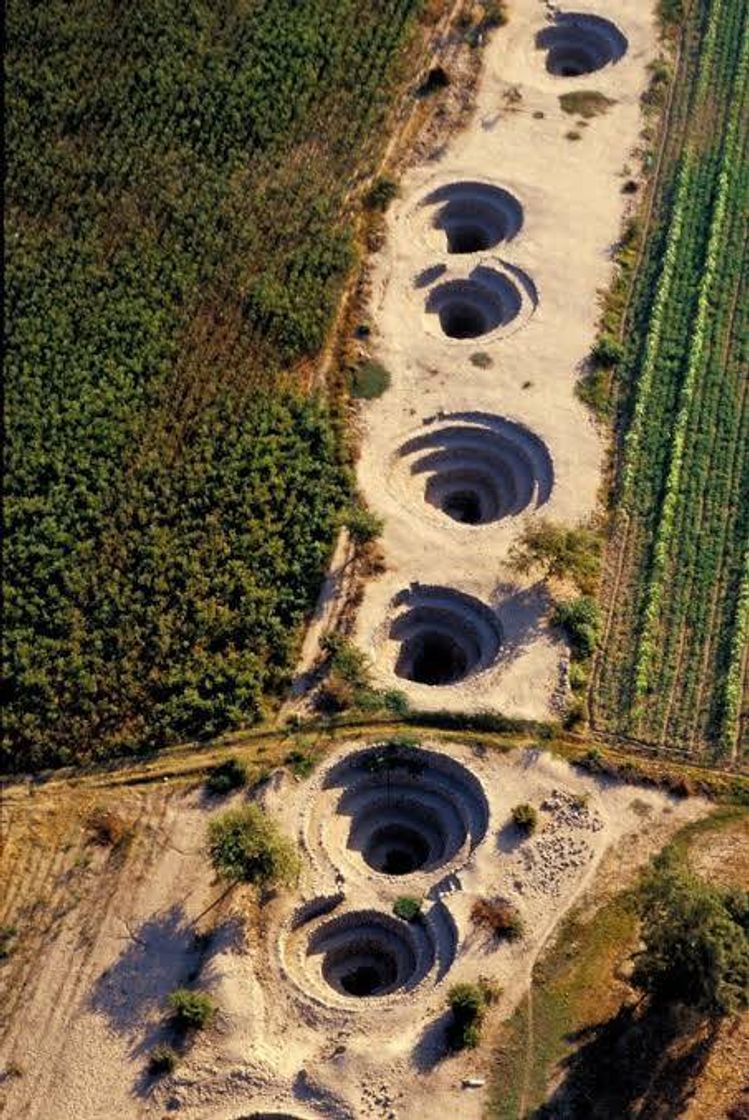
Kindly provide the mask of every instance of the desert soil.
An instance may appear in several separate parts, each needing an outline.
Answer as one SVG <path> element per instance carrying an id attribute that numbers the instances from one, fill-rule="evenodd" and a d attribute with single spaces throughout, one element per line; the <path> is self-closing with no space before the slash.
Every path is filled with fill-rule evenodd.
<path id="1" fill-rule="evenodd" d="M 359 745 L 344 743 L 308 781 L 279 772 L 263 788 L 262 801 L 302 846 L 304 865 L 299 889 L 258 908 L 251 892 L 238 890 L 209 910 L 223 889 L 212 880 L 204 850 L 206 822 L 226 804 L 208 800 L 199 789 L 156 788 L 70 796 L 16 788 L 8 794 L 4 875 L 9 885 L 0 921 L 18 927 L 18 946 L 2 968 L 4 1018 L 0 1048 L 0 1101 L 7 1117 L 41 1120 L 51 1115 L 69 1120 L 138 1120 L 175 1114 L 193 1120 L 238 1120 L 255 1112 L 305 1117 L 412 1119 L 425 1115 L 481 1116 L 483 1091 L 462 1087 L 463 1078 L 490 1075 L 490 1050 L 444 1058 L 445 995 L 454 982 L 489 977 L 503 992 L 491 1015 L 498 1020 L 511 1012 L 526 988 L 533 963 L 564 913 L 580 896 L 595 898 L 598 869 L 605 852 L 616 852 L 628 873 L 659 848 L 676 828 L 707 811 L 707 805 L 584 775 L 547 753 L 527 750 L 508 754 L 450 743 L 423 745 L 465 768 L 488 807 L 471 845 L 442 867 L 398 879 L 373 873 L 348 842 L 349 819 L 335 812 L 338 792 L 328 780 L 332 768 Z M 331 916 L 354 909 L 389 913 L 394 897 L 403 891 L 423 894 L 439 957 L 412 990 L 379 1000 L 351 999 L 327 990 L 307 950 L 307 935 L 328 918 L 317 916 L 320 900 L 342 895 Z M 158 1080 L 148 1075 L 148 1054 L 166 1038 L 167 993 L 185 983 L 210 990 L 220 1009 L 215 1025 L 196 1037 L 174 1075 Z M 495 940 L 474 926 L 469 915 L 475 899 L 499 894 L 513 901 L 523 918 L 526 934 L 515 944 Z M 85 824 L 96 796 L 137 826 L 134 841 L 120 850 L 95 844 Z M 526 840 L 510 825 L 510 808 L 522 800 L 539 808 L 540 830 Z"/>
<path id="2" fill-rule="evenodd" d="M 575 12 L 594 12 L 615 22 L 629 40 L 629 50 L 617 64 L 578 78 L 560 78 L 546 72 L 545 54 L 533 45 L 553 10 L 541 0 L 511 0 L 508 25 L 490 37 L 472 121 L 432 157 L 404 175 L 398 200 L 389 209 L 387 242 L 374 262 L 372 310 L 376 355 L 391 371 L 391 389 L 363 409 L 364 436 L 358 479 L 368 502 L 385 519 L 384 546 L 388 572 L 368 584 L 358 620 L 357 639 L 373 660 L 379 684 L 404 689 L 416 707 L 466 710 L 494 707 L 513 717 L 546 718 L 558 710 L 564 687 L 565 648 L 547 626 L 548 604 L 538 584 L 518 578 L 506 561 L 526 519 L 541 515 L 573 524 L 594 514 L 601 477 L 603 442 L 585 406 L 575 396 L 575 384 L 595 337 L 600 295 L 612 275 L 612 257 L 628 206 L 622 184 L 638 165 L 636 154 L 641 126 L 640 100 L 657 47 L 652 5 L 642 0 L 574 4 Z M 404 486 L 398 450 L 437 416 L 478 412 L 519 422 L 544 441 L 553 462 L 554 484 L 549 500 L 538 509 L 475 526 L 457 523 L 428 506 L 417 481 Z M 436 688 L 395 675 L 398 646 L 390 634 L 393 596 L 413 583 L 458 589 L 492 606 L 505 635 L 495 663 L 455 684 Z M 480 338 L 448 339 L 425 308 L 431 289 L 421 278 L 431 269 L 445 268 L 442 279 L 466 275 L 477 266 L 523 269 L 537 290 L 513 322 Z M 513 239 L 476 254 L 447 254 L 445 238 L 430 226 L 435 211 L 421 204 L 434 189 L 467 180 L 493 184 L 511 192 L 523 207 L 523 226 Z M 572 90 L 599 91 L 613 102 L 607 112 L 582 123 L 560 109 L 559 94 Z M 478 369 L 469 358 L 478 351 L 490 356 L 491 366 Z"/>

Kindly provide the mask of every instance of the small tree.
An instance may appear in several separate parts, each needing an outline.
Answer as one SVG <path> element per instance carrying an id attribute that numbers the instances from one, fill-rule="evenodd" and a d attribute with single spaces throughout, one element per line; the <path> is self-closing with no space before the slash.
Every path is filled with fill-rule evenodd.
<path id="1" fill-rule="evenodd" d="M 711 1016 L 720 1016 L 749 1007 L 749 897 L 746 892 L 726 891 L 706 883 L 693 874 L 673 849 L 666 849 L 655 860 L 642 885 L 639 902 L 644 948 L 636 957 L 632 981 L 656 1001 L 683 1003 Z"/>
<path id="2" fill-rule="evenodd" d="M 236 810 L 230 810 L 210 821 L 208 843 L 210 857 L 216 873 L 230 883 L 244 882 L 251 883 L 261 889 L 270 889 L 284 885 L 293 885 L 298 876 L 300 863 L 298 854 L 292 842 L 281 834 L 274 822 L 257 805 L 248 805 Z"/>
<path id="3" fill-rule="evenodd" d="M 585 596 L 594 592 L 600 568 L 601 543 L 597 533 L 584 526 L 572 528 L 556 524 L 548 519 L 542 519 L 527 526 L 518 544 L 511 549 L 510 560 L 516 570 L 522 573 L 539 572 L 545 578 L 571 579 Z"/>
<path id="4" fill-rule="evenodd" d="M 512 820 L 516 827 L 527 835 L 531 834 L 536 830 L 538 822 L 538 815 L 536 809 L 528 803 L 522 803 L 515 806 L 511 812 Z"/>
<path id="5" fill-rule="evenodd" d="M 180 988 L 171 993 L 169 997 L 169 1004 L 176 1022 L 182 1029 L 201 1029 L 208 1025 L 214 1017 L 217 1009 L 211 997 L 205 993 L 184 988 Z"/>
<path id="6" fill-rule="evenodd" d="M 457 1050 L 476 1047 L 480 1040 L 482 1026 L 486 1011 L 487 1003 L 485 995 L 479 985 L 468 983 L 462 983 L 454 986 L 448 993 L 448 1004 L 452 1014 L 452 1020 L 448 1028 L 448 1040 L 452 1049 Z"/>

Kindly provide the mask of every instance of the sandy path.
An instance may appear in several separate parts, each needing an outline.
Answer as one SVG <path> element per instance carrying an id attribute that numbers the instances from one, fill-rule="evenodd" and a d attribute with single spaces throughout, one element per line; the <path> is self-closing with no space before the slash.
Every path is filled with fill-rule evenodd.
<path id="1" fill-rule="evenodd" d="M 616 22 L 628 39 L 629 50 L 617 64 L 575 79 L 547 74 L 544 52 L 534 48 L 535 35 L 548 24 L 547 6 L 537 0 L 517 0 L 510 4 L 510 23 L 489 40 L 472 124 L 451 139 L 439 158 L 409 171 L 389 215 L 387 243 L 375 265 L 372 306 L 378 356 L 391 370 L 392 389 L 364 409 L 365 435 L 359 470 L 359 482 L 371 506 L 386 519 L 384 544 L 389 570 L 367 587 L 356 636 L 374 661 L 381 684 L 404 688 L 418 707 L 466 709 L 494 706 L 509 714 L 539 719 L 550 715 L 564 651 L 544 625 L 545 603 L 537 588 L 519 583 L 506 564 L 507 552 L 533 508 L 481 525 L 460 524 L 425 502 L 423 477 L 405 478 L 397 456 L 406 439 L 429 430 L 429 418 L 468 412 L 503 417 L 529 428 L 545 445 L 553 463 L 554 487 L 539 513 L 573 523 L 595 511 L 603 446 L 585 407 L 575 398 L 574 384 L 594 338 L 598 292 L 607 286 L 626 204 L 621 188 L 624 166 L 632 163 L 641 123 L 639 97 L 646 84 L 646 66 L 655 55 L 655 28 L 649 3 L 612 0 L 575 5 L 575 11 L 594 11 Z M 393 672 L 400 647 L 389 635 L 392 597 L 414 582 L 463 591 L 492 607 L 505 633 L 501 653 L 492 666 L 451 685 L 437 688 L 404 679 Z M 493 184 L 510 192 L 522 206 L 522 227 L 512 239 L 478 253 L 447 253 L 445 235 L 431 227 L 435 210 L 420 204 L 435 189 L 469 180 Z M 468 277 L 476 266 L 506 274 L 521 269 L 536 289 L 512 322 L 478 338 L 447 338 L 426 306 L 442 281 Z M 595 89 L 616 103 L 581 127 L 559 107 L 560 92 Z M 469 359 L 476 351 L 489 355 L 492 365 L 479 369 Z M 443 274 L 430 281 L 430 271 L 443 268 Z"/>

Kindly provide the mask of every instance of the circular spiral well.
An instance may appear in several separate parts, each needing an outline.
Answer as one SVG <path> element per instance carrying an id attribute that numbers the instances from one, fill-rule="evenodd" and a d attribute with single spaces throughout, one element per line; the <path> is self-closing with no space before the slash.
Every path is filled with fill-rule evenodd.
<path id="1" fill-rule="evenodd" d="M 554 483 L 554 468 L 548 449 L 542 440 L 523 425 L 503 418 L 477 412 L 446 415 L 404 443 L 394 458 L 391 471 L 391 483 L 413 501 L 421 500 L 452 520 L 467 525 L 486 525 L 542 505 L 549 499 Z"/>
<path id="2" fill-rule="evenodd" d="M 331 919 L 316 929 L 309 938 L 307 957 L 315 959 L 323 981 L 341 996 L 356 999 L 386 996 L 418 979 L 418 958 L 413 939 L 404 923 L 386 914 L 370 911 L 348 913 Z"/>
<path id="3" fill-rule="evenodd" d="M 465 594 L 446 588 L 417 585 L 397 595 L 393 602 L 394 616 L 389 627 L 389 637 L 400 645 L 395 665 L 395 674 L 404 679 L 434 687 L 451 685 L 487 668 L 495 659 L 501 646 L 502 631 L 494 612 L 479 600 Z"/>
<path id="4" fill-rule="evenodd" d="M 516 322 L 523 311 L 535 306 L 537 299 L 534 283 L 520 269 L 498 262 L 491 266 L 482 264 L 474 268 L 468 276 L 453 276 L 436 283 L 429 291 L 425 305 L 428 329 L 450 339 L 463 340 L 484 336 Z"/>
<path id="5" fill-rule="evenodd" d="M 437 208 L 431 222 L 432 227 L 444 236 L 448 254 L 464 254 L 485 251 L 516 236 L 523 224 L 523 209 L 520 203 L 509 191 L 491 184 L 474 181 L 461 181 L 445 185 L 431 192 L 420 205 Z"/>
<path id="6" fill-rule="evenodd" d="M 558 13 L 553 24 L 539 32 L 536 37 L 536 47 L 547 52 L 546 69 L 552 75 L 562 77 L 576 77 L 594 72 L 619 61 L 628 49 L 627 39 L 612 22 L 599 16 L 575 13 Z"/>
<path id="7" fill-rule="evenodd" d="M 326 776 L 324 789 L 339 793 L 336 803 L 324 799 L 319 808 L 322 836 L 328 853 L 337 867 L 345 863 L 354 869 L 349 857 L 354 853 L 361 861 L 358 870 L 370 869 L 393 878 L 414 874 L 429 875 L 474 846 L 485 836 L 488 819 L 488 805 L 480 782 L 467 768 L 450 757 L 427 749 L 390 743 L 357 751 L 334 766 Z M 350 821 L 348 829 L 337 827 L 343 817 Z"/>

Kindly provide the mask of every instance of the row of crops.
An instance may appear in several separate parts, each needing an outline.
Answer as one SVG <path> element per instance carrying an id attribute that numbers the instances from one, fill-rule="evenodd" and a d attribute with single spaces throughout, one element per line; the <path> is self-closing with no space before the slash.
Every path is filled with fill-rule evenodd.
<path id="1" fill-rule="evenodd" d="M 300 392 L 307 365 L 323 342 L 354 256 L 348 219 L 357 180 L 372 171 L 381 150 L 384 117 L 418 45 L 417 0 L 305 0 L 144 1 L 111 5 L 86 0 L 12 1 L 7 9 L 6 360 L 5 667 L 7 710 L 0 767 L 17 769 L 99 758 L 197 735 L 211 735 L 257 717 L 286 679 L 302 619 L 314 599 L 351 480 L 336 421 L 326 401 Z"/>
<path id="2" fill-rule="evenodd" d="M 621 373 L 632 389 L 619 488 L 620 528 L 615 545 L 620 575 L 594 699 L 597 719 L 604 726 L 642 739 L 718 759 L 735 756 L 741 749 L 749 580 L 746 573 L 749 542 L 749 254 L 747 250 L 749 199 L 749 12 L 739 0 L 716 0 L 694 7 L 684 34 L 682 66 L 675 94 L 689 106 L 685 126 L 668 153 L 656 203 L 657 224 L 636 290 Z"/>

